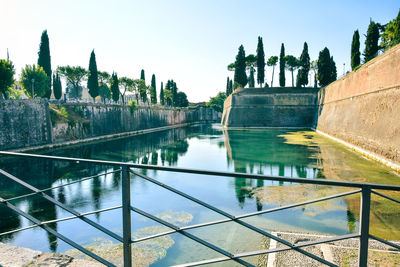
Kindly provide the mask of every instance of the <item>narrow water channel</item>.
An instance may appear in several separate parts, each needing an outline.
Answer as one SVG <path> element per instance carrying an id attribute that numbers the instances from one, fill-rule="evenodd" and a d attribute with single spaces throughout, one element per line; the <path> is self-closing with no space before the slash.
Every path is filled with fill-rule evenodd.
<path id="1" fill-rule="evenodd" d="M 400 176 L 390 169 L 365 158 L 341 145 L 309 130 L 261 129 L 224 130 L 216 125 L 199 125 L 185 128 L 174 129 L 126 138 L 89 144 L 85 144 L 36 153 L 85 158 L 212 170 L 307 178 L 391 184 L 400 184 Z M 147 170 L 141 170 L 147 175 L 217 207 L 233 215 L 238 215 L 330 195 L 352 189 L 262 181 L 240 178 L 218 177 Z M 81 213 L 121 205 L 121 184 L 120 175 L 114 168 L 73 163 L 4 157 L 0 159 L 0 167 L 8 172 L 41 189 L 57 186 L 92 175 L 105 174 L 101 176 L 48 191 L 51 196 Z M 359 196 L 356 195 L 244 219 L 266 231 L 278 231 L 333 234 L 338 235 L 357 232 L 359 223 Z M 179 226 L 195 224 L 224 218 L 219 215 L 138 177 L 131 176 L 132 205 Z M 138 265 L 164 266 L 219 257 L 221 255 L 176 233 L 134 245 L 134 253 Z M 263 236 L 230 222 L 188 231 L 232 253 L 259 250 L 268 247 L 268 241 Z M 114 240 L 77 219 L 48 224 L 49 226 L 115 263 L 121 263 L 121 246 Z M 0 236 L 0 242 L 21 246 L 43 251 L 66 252 L 72 255 L 79 255 L 69 246 L 38 227 L 32 229 Z M 400 207 L 382 199 L 372 198 L 371 232 L 383 238 L 400 239 Z M 12 201 L 16 206 L 42 221 L 68 217 L 69 213 L 38 196 L 31 196 Z M 166 228 L 133 212 L 132 231 L 135 238 L 163 232 Z M 113 210 L 87 217 L 122 235 L 121 210 Z M 0 232 L 9 231 L 32 224 L 25 219 L 0 206 Z M 3 177 L 0 180 L 0 197 L 9 198 L 31 192 Z M 259 258 L 255 257 L 248 261 L 257 262 Z M 394 193 L 389 196 L 400 197 Z"/>

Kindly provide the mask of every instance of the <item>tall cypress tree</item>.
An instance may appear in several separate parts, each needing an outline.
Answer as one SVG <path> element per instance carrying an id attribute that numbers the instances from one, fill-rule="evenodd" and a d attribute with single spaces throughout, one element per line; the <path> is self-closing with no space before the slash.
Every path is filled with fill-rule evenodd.
<path id="1" fill-rule="evenodd" d="M 230 80 L 228 75 L 227 79 L 226 90 L 226 95 L 227 97 L 230 93 L 229 90 L 229 86 Z"/>
<path id="2" fill-rule="evenodd" d="M 318 61 L 318 79 L 320 86 L 325 86 L 329 84 L 332 80 L 333 74 L 332 66 L 333 68 L 332 60 L 329 51 L 327 47 L 325 47 L 321 52 L 320 50 Z"/>
<path id="3" fill-rule="evenodd" d="M 253 67 L 252 69 L 251 67 L 250 72 L 249 78 L 248 85 L 249 83 L 249 88 L 251 88 L 255 86 L 254 71 Z"/>
<path id="4" fill-rule="evenodd" d="M 56 99 L 60 99 L 62 94 L 62 89 L 61 80 L 58 74 L 58 72 L 55 76 L 53 73 L 53 88 L 54 96 Z"/>
<path id="5" fill-rule="evenodd" d="M 119 85 L 117 73 L 113 72 L 112 76 L 111 77 L 110 84 L 111 82 L 111 88 L 110 88 L 112 96 L 112 98 L 116 103 L 119 99 L 120 92 L 119 89 Z"/>
<path id="6" fill-rule="evenodd" d="M 99 94 L 98 83 L 98 73 L 96 60 L 95 56 L 94 49 L 93 49 L 90 56 L 88 71 L 88 78 L 87 85 L 89 92 L 93 99 L 93 102 L 95 102 L 95 96 L 96 98 Z"/>
<path id="7" fill-rule="evenodd" d="M 280 68 L 279 79 L 279 83 L 281 87 L 285 87 L 285 50 L 283 42 L 281 45 L 281 48 L 279 60 Z"/>
<path id="8" fill-rule="evenodd" d="M 351 46 L 351 65 L 353 71 L 357 66 L 361 65 L 360 64 L 360 54 L 361 56 L 360 49 L 360 39 L 359 32 L 360 31 L 356 30 L 353 35 L 353 38 Z"/>
<path id="9" fill-rule="evenodd" d="M 233 82 L 231 79 L 229 82 L 229 87 L 230 95 L 233 91 Z"/>
<path id="10" fill-rule="evenodd" d="M 178 89 L 176 84 L 172 79 L 171 82 L 170 89 L 172 93 L 172 102 L 174 103 L 172 103 L 174 107 L 177 107 L 177 93 Z"/>
<path id="11" fill-rule="evenodd" d="M 143 68 L 141 71 L 140 79 L 145 81 L 145 73 Z"/>
<path id="12" fill-rule="evenodd" d="M 307 85 L 308 83 L 308 75 L 310 68 L 310 58 L 308 52 L 308 46 L 306 42 L 304 44 L 302 53 L 299 60 L 300 62 L 299 79 L 299 83 L 298 87 Z M 297 85 L 297 80 L 296 82 L 296 87 Z"/>
<path id="13" fill-rule="evenodd" d="M 367 62 L 377 56 L 378 50 L 379 50 L 378 43 L 380 35 L 379 30 L 379 25 L 373 21 L 371 20 L 368 28 L 365 43 L 364 57 L 364 61 Z"/>
<path id="14" fill-rule="evenodd" d="M 235 65 L 234 82 L 238 83 L 240 86 L 245 87 L 248 81 L 246 73 L 246 66 L 245 62 L 246 58 L 244 49 L 243 45 L 240 45 L 239 49 L 238 54 L 236 57 Z"/>
<path id="15" fill-rule="evenodd" d="M 258 37 L 257 54 L 257 82 L 260 86 L 261 87 L 264 82 L 265 68 L 265 57 L 263 45 L 262 37 Z"/>
<path id="16" fill-rule="evenodd" d="M 165 103 L 164 93 L 163 86 L 163 82 L 161 82 L 160 97 L 160 101 L 161 105 L 164 105 Z"/>
<path id="17" fill-rule="evenodd" d="M 336 80 L 337 78 L 337 70 L 335 61 L 334 60 L 332 55 L 330 58 L 330 74 L 331 72 L 330 78 L 330 82 L 332 82 Z"/>
<path id="18" fill-rule="evenodd" d="M 157 103 L 156 86 L 156 79 L 154 73 L 152 76 L 151 83 L 150 96 L 151 102 L 152 104 L 156 104 Z"/>
<path id="19" fill-rule="evenodd" d="M 40 46 L 39 48 L 37 65 L 42 67 L 49 79 L 49 82 L 48 87 L 44 96 L 49 99 L 51 95 L 51 84 L 52 84 L 51 80 L 52 76 L 51 63 L 50 51 L 49 46 L 49 40 L 47 32 L 47 30 L 42 31 Z"/>

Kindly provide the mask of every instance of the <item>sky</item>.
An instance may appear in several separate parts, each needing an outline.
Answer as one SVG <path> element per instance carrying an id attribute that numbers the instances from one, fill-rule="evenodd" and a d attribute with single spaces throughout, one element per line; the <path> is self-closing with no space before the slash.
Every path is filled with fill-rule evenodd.
<path id="1" fill-rule="evenodd" d="M 350 50 L 353 33 L 357 28 L 360 33 L 361 53 L 364 49 L 365 36 L 370 19 L 384 24 L 396 17 L 400 7 L 400 0 L 336 0 L 332 1 L 312 0 L 253 0 L 249 1 L 231 0 L 128 0 L 124 1 L 82 0 L 0 0 L 1 11 L 0 22 L 0 58 L 6 58 L 8 47 L 10 58 L 14 64 L 18 78 L 22 68 L 27 64 L 36 64 L 41 34 L 46 28 L 49 36 L 52 69 L 64 65 L 80 66 L 88 68 L 90 53 L 94 48 L 98 69 L 102 71 L 117 72 L 119 77 L 124 76 L 139 79 L 141 69 L 145 69 L 146 83 L 150 85 L 151 75 L 155 73 L 158 93 L 160 88 L 160 83 L 172 79 L 176 82 L 179 90 L 186 93 L 190 102 L 207 101 L 221 91 L 225 91 L 227 75 L 233 79 L 233 72 L 227 71 L 227 65 L 235 60 L 239 46 L 243 44 L 246 54 L 255 54 L 258 36 L 263 37 L 264 51 L 267 59 L 271 56 L 279 56 L 281 43 L 285 43 L 285 53 L 299 57 L 302 51 L 304 42 L 308 43 L 309 52 L 311 60 L 317 59 L 319 52 L 327 46 L 336 63 L 338 76 L 343 74 L 344 66 L 346 71 L 350 70 Z M 265 72 L 267 83 L 271 82 L 272 69 L 267 67 Z M 291 85 L 291 74 L 286 72 L 286 86 Z M 278 69 L 275 69 L 274 85 L 278 84 Z"/>

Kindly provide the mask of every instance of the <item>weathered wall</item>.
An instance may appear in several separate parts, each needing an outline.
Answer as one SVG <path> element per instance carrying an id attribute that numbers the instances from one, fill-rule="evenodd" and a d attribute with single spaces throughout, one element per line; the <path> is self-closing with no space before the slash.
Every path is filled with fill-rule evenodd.
<path id="1" fill-rule="evenodd" d="M 317 95 L 318 89 L 310 88 L 247 88 L 235 90 L 226 100 L 224 104 L 224 111 L 222 117 L 222 124 L 227 127 L 312 127 L 314 124 L 315 114 L 317 110 Z"/>
<path id="2" fill-rule="evenodd" d="M 335 137 L 361 148 L 374 153 L 384 158 L 399 164 L 400 162 L 400 44 L 385 53 L 365 64 L 356 71 L 351 73 L 322 89 L 319 94 L 319 110 L 317 120 L 317 130 Z"/>
<path id="3" fill-rule="evenodd" d="M 51 126 L 48 109 L 48 104 L 47 100 L 41 99 L 34 99 L 29 101 L 23 100 L 0 100 L 0 149 L 9 149 L 21 147 L 43 145 L 51 142 Z"/>
<path id="4" fill-rule="evenodd" d="M 133 112 L 127 107 L 107 105 L 89 104 L 73 104 L 49 105 L 46 99 L 35 99 L 31 100 L 0 100 L 0 150 L 14 149 L 59 143 L 76 140 L 148 129 L 181 124 L 200 122 L 215 122 L 220 120 L 220 113 L 216 112 L 210 108 L 186 109 L 140 108 Z M 59 111 L 63 108 L 63 113 Z"/>

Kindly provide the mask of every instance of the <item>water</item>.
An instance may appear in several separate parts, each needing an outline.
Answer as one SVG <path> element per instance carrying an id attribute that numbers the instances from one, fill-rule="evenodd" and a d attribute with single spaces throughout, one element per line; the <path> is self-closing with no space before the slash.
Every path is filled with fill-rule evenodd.
<path id="1" fill-rule="evenodd" d="M 199 169 L 275 175 L 313 179 L 317 178 L 349 181 L 399 184 L 399 176 L 387 168 L 367 159 L 328 139 L 313 132 L 296 130 L 222 130 L 219 126 L 203 125 L 164 131 L 127 138 L 40 152 L 44 154 L 193 168 Z M 348 189 L 254 180 L 241 178 L 218 177 L 148 170 L 143 173 L 234 215 L 243 214 L 352 190 Z M 86 212 L 121 205 L 121 186 L 120 175 L 111 167 L 34 159 L 9 158 L 0 160 L 0 167 L 40 189 L 52 187 L 92 175 L 110 173 L 99 177 L 49 191 L 51 196 L 79 212 Z M 267 231 L 280 231 L 318 233 L 339 235 L 357 232 L 359 224 L 359 195 L 336 199 L 250 218 L 243 219 Z M 200 223 L 224 218 L 220 215 L 138 177 L 131 177 L 132 205 L 180 226 Z M 134 250 L 138 264 L 157 266 L 163 266 L 220 257 L 221 255 L 179 234 L 174 234 L 137 245 Z M 268 239 L 233 222 L 188 231 L 232 253 L 243 252 L 268 248 Z M 87 246 L 108 259 L 118 263 L 121 250 L 117 241 L 77 219 L 48 224 L 49 226 L 82 245 Z M 39 228 L 0 236 L 1 242 L 44 251 L 67 252 L 77 256 L 70 246 Z M 400 239 L 398 226 L 400 221 L 399 207 L 380 198 L 372 197 L 371 233 L 384 238 Z M 13 201 L 14 205 L 42 221 L 72 216 L 68 213 L 38 196 L 32 196 Z M 164 231 L 168 229 L 132 212 L 132 232 L 135 238 Z M 121 209 L 87 216 L 93 220 L 121 235 Z M 0 232 L 8 231 L 30 225 L 28 221 L 1 206 L 0 211 Z M 2 178 L 0 182 L 0 196 L 6 199 L 30 192 L 21 186 Z M 260 258 L 254 257 L 247 260 L 253 263 L 259 262 Z M 393 197 L 400 197 L 392 192 Z"/>

